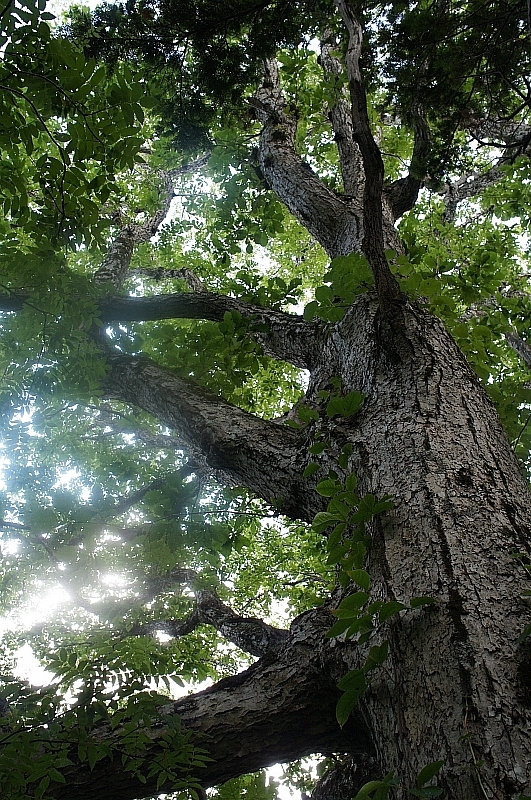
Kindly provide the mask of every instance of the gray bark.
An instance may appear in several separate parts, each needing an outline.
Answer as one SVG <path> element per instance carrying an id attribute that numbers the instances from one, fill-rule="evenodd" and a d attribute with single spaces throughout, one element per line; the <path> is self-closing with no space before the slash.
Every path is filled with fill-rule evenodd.
<path id="1" fill-rule="evenodd" d="M 116 220 L 119 224 L 119 230 L 99 268 L 94 275 L 95 284 L 119 291 L 129 271 L 131 259 L 135 246 L 148 241 L 155 236 L 169 211 L 174 192 L 173 186 L 176 178 L 180 175 L 200 170 L 208 161 L 210 154 L 206 154 L 192 162 L 171 170 L 157 172 L 157 177 L 159 181 L 159 206 L 155 213 L 142 222 L 130 222 L 126 224 L 121 223 L 122 214 L 119 210 L 115 215 Z"/>
<path id="2" fill-rule="evenodd" d="M 202 588 L 199 575 L 190 569 L 177 569 L 172 571 L 166 581 L 161 581 L 162 587 L 157 580 L 153 586 L 153 598 L 164 588 L 168 590 L 173 583 L 186 584 L 194 591 L 195 607 L 191 614 L 183 619 L 160 619 L 143 625 L 135 626 L 129 631 L 129 635 L 148 635 L 161 631 L 173 637 L 181 637 L 190 633 L 202 624 L 214 627 L 222 636 L 245 652 L 256 657 L 269 656 L 277 652 L 285 644 L 288 637 L 288 631 L 274 627 L 255 617 L 243 617 L 235 612 L 222 601 L 215 590 Z"/>
<path id="3" fill-rule="evenodd" d="M 365 392 L 367 401 L 353 421 L 311 423 L 302 434 L 251 417 L 216 398 L 191 396 L 187 382 L 176 386 L 158 366 L 138 361 L 130 368 L 122 356 L 113 365 L 110 382 L 121 389 L 120 399 L 139 404 L 170 426 L 186 428 L 189 441 L 209 461 L 214 453 L 223 453 L 224 477 L 245 485 L 294 516 L 308 518 L 322 508 L 321 499 L 299 476 L 308 456 L 303 448 L 321 429 L 340 447 L 347 440 L 353 444 L 352 466 L 365 492 L 394 495 L 396 507 L 374 526 L 370 562 L 375 598 L 407 602 L 413 596 L 435 597 L 436 607 L 407 613 L 387 625 L 391 656 L 359 708 L 369 725 L 382 774 L 392 770 L 405 777 L 405 785 L 413 786 L 417 772 L 430 761 L 445 760 L 440 783 L 454 800 L 482 798 L 515 799 L 530 788 L 531 774 L 529 651 L 516 643 L 529 619 L 529 608 L 521 597 L 528 577 L 513 553 L 529 552 L 531 519 L 528 490 L 490 401 L 442 325 L 423 311 L 407 305 L 382 338 L 377 300 L 361 296 L 343 320 L 331 328 L 321 343 L 321 359 L 312 372 L 308 400 L 339 374 L 345 389 Z M 323 667 L 335 680 L 359 662 L 363 650 L 346 644 L 332 655 L 321 642 Z M 322 458 L 322 474 L 336 465 L 334 453 Z M 246 707 L 248 701 L 236 693 L 232 700 Z M 348 736 L 341 747 L 349 751 Z M 271 737 L 276 723 L 271 717 Z"/>
<path id="4" fill-rule="evenodd" d="M 103 322 L 145 321 L 172 318 L 200 319 L 221 322 L 225 313 L 237 312 L 250 321 L 249 333 L 261 344 L 264 352 L 272 357 L 288 361 L 296 366 L 310 369 L 315 359 L 318 348 L 317 335 L 321 327 L 317 321 L 307 322 L 300 316 L 242 302 L 237 299 L 203 291 L 198 292 L 142 297 L 115 297 L 102 304 L 100 317 Z"/>
<path id="5" fill-rule="evenodd" d="M 299 157 L 294 149 L 295 121 L 287 112 L 272 63 L 253 104 L 263 125 L 259 159 L 262 171 L 276 194 L 333 257 L 364 249 L 379 280 L 378 296 L 360 296 L 339 324 L 311 328 L 269 313 L 264 344 L 270 354 L 312 368 L 307 400 L 319 409 L 318 392 L 339 376 L 345 392 L 357 389 L 367 397 L 355 418 L 331 421 L 324 414 L 301 432 L 258 419 L 146 359 L 110 354 L 105 395 L 143 408 L 175 432 L 197 462 L 214 472 L 221 482 L 245 486 L 293 518 L 311 519 L 324 503 L 301 473 L 311 457 L 306 448 L 320 432 L 331 442 L 330 450 L 319 456 L 320 476 L 337 467 L 337 455 L 347 441 L 353 446 L 350 468 L 358 475 L 362 492 L 395 497 L 394 509 L 374 522 L 368 563 L 374 599 L 408 601 L 412 596 L 432 596 L 436 605 L 392 617 L 364 648 L 325 636 L 333 618 L 326 607 L 298 617 L 280 651 L 269 652 L 244 673 L 166 707 L 167 716 L 177 715 L 214 759 L 198 777 L 209 787 L 236 775 L 318 751 L 351 753 L 359 763 L 373 763 L 380 776 L 392 770 L 405 779 L 395 798 L 404 800 L 419 771 L 429 762 L 445 760 L 439 783 L 453 800 L 517 800 L 521 793 L 531 794 L 531 648 L 517 642 L 529 619 L 528 601 L 522 598 L 529 577 L 514 555 L 531 551 L 530 495 L 493 407 L 441 322 L 400 298 L 391 314 L 383 313 L 397 294 L 381 263 L 382 246 L 393 246 L 387 234 L 394 213 L 382 195 L 381 167 L 368 126 L 358 59 L 362 34 L 347 2 L 338 2 L 351 37 L 348 59 L 354 130 L 363 157 L 365 174 L 377 179 L 375 187 L 366 182 L 363 202 L 338 198 Z M 68 784 L 49 791 L 56 800 L 129 800 L 155 793 L 154 782 L 143 784 L 126 772 L 119 759 L 99 761 L 91 772 L 82 765 L 68 776 Z M 336 683 L 348 669 L 361 665 L 367 647 L 387 637 L 391 654 L 342 732 L 335 721 Z M 185 301 L 186 316 L 216 314 L 214 300 L 195 295 Z M 393 211 L 412 199 L 418 178 L 412 171 L 404 197 L 397 191 Z M 162 724 L 150 730 L 154 751 L 165 728 Z M 228 298 L 218 301 L 230 311 Z"/>
<path id="6" fill-rule="evenodd" d="M 244 485 L 272 504 L 281 512 L 296 518 L 309 517 L 314 502 L 312 489 L 297 471 L 299 445 L 299 436 L 294 430 L 278 423 L 265 421 L 248 413 L 206 390 L 147 359 L 118 355 L 109 355 L 108 360 L 110 368 L 104 387 L 106 397 L 135 405 L 145 410 L 174 431 L 200 468 L 208 469 L 224 485 Z"/>
<path id="7" fill-rule="evenodd" d="M 259 157 L 260 168 L 270 186 L 291 212 L 310 232 L 332 258 L 355 252 L 360 252 L 363 234 L 363 208 L 358 198 L 351 201 L 342 199 L 324 185 L 318 176 L 297 153 L 295 147 L 296 119 L 287 112 L 285 99 L 281 93 L 277 65 L 273 60 L 265 65 L 263 81 L 252 102 L 258 118 L 263 125 L 260 142 Z"/>
<path id="8" fill-rule="evenodd" d="M 297 618 L 292 625 L 287 643 L 274 659 L 262 659 L 244 672 L 227 679 L 204 691 L 177 701 L 163 708 L 161 713 L 169 718 L 178 715 L 183 725 L 196 734 L 197 744 L 211 754 L 214 760 L 195 775 L 205 787 L 217 785 L 236 775 L 243 774 L 280 761 L 287 761 L 316 752 L 332 753 L 347 746 L 353 753 L 366 760 L 371 752 L 370 739 L 362 717 L 348 724 L 341 732 L 335 720 L 334 709 L 339 693 L 327 667 L 327 650 L 332 656 L 337 647 L 324 637 L 334 618 L 325 609 L 316 609 Z M 56 800 L 131 800 L 152 795 L 157 791 L 155 779 L 142 783 L 131 773 L 123 770 L 121 760 L 117 753 L 116 759 L 99 761 L 92 770 L 81 764 L 65 773 L 68 783 L 54 786 L 48 793 Z M 151 758 L 157 755 L 157 741 L 168 731 L 162 721 L 149 733 L 152 740 Z M 96 735 L 109 740 L 113 734 L 103 726 Z M 159 787 L 159 791 L 170 791 L 172 787 L 168 784 Z M 116 735 L 114 740 L 119 754 L 119 743 Z"/>
<path id="9" fill-rule="evenodd" d="M 395 327 L 393 349 L 377 338 L 378 313 L 367 297 L 358 302 L 330 338 L 326 369 L 315 373 L 311 391 L 317 390 L 335 367 L 345 387 L 366 392 L 366 402 L 349 433 L 354 449 L 353 468 L 361 476 L 363 489 L 377 495 L 393 494 L 396 508 L 374 526 L 370 563 L 376 597 L 404 601 L 423 594 L 437 599 L 437 606 L 429 611 L 411 612 L 389 625 L 390 661 L 361 704 L 370 722 L 384 773 L 394 769 L 413 785 L 416 773 L 429 761 L 446 760 L 440 783 L 454 800 L 477 798 L 516 798 L 531 786 L 530 652 L 516 643 L 529 619 L 529 606 L 521 597 L 528 578 L 513 556 L 517 552 L 529 553 L 531 525 L 529 493 L 491 403 L 441 324 L 420 310 L 406 306 L 402 322 Z"/>
<path id="10" fill-rule="evenodd" d="M 331 121 L 338 152 L 342 177 L 344 194 L 360 203 L 363 197 L 364 179 L 363 161 L 359 147 L 355 140 L 352 119 L 352 115 L 347 93 L 342 87 L 335 102 L 330 106 L 328 114 Z M 321 43 L 320 62 L 327 79 L 339 81 L 343 74 L 343 66 L 334 53 L 338 45 L 336 38 L 328 31 Z"/>

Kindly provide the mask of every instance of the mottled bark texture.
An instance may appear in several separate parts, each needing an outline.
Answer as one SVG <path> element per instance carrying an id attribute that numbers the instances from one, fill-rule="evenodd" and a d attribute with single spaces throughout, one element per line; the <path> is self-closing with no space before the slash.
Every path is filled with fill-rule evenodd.
<path id="1" fill-rule="evenodd" d="M 163 708 L 163 715 L 169 718 L 178 715 L 184 727 L 195 732 L 197 744 L 211 754 L 213 759 L 197 776 L 205 787 L 217 785 L 236 775 L 243 774 L 280 761 L 287 761 L 316 752 L 332 753 L 342 749 L 345 738 L 358 758 L 365 763 L 370 757 L 371 747 L 367 729 L 361 716 L 349 723 L 342 733 L 335 721 L 334 709 L 339 695 L 333 677 L 330 673 L 327 654 L 334 660 L 335 644 L 324 638 L 333 618 L 327 609 L 316 609 L 294 620 L 287 643 L 275 657 L 261 659 L 244 672 L 222 681 L 209 689 L 182 699 Z M 148 779 L 145 785 L 123 767 L 118 755 L 113 761 L 106 759 L 97 763 L 92 771 L 85 765 L 77 765 L 66 773 L 67 783 L 54 787 L 50 794 L 57 800 L 129 800 L 153 795 L 157 791 L 156 778 Z M 153 758 L 157 753 L 157 742 L 168 730 L 161 722 L 150 731 Z M 111 731 L 102 727 L 98 735 L 107 739 L 112 738 Z M 170 790 L 172 785 L 162 785 L 158 791 Z"/>
<path id="2" fill-rule="evenodd" d="M 190 395 L 190 388 L 148 361 L 114 358 L 110 377 L 115 397 L 140 405 L 183 435 L 208 459 L 223 460 L 223 479 L 244 485 L 298 517 L 309 518 L 322 508 L 322 500 L 300 476 L 308 457 L 306 447 L 318 432 L 324 430 L 338 449 L 320 460 L 324 476 L 345 442 L 353 444 L 352 468 L 358 475 L 364 492 L 395 497 L 395 508 L 374 525 L 370 564 L 376 598 L 406 601 L 417 595 L 436 598 L 436 606 L 407 613 L 381 633 L 390 639 L 390 658 L 359 707 L 369 726 L 382 773 L 393 769 L 413 786 L 416 774 L 430 761 L 445 760 L 440 783 L 455 800 L 516 798 L 529 788 L 531 779 L 530 652 L 516 643 L 530 617 L 523 594 L 527 575 L 513 554 L 529 551 L 531 524 L 528 490 L 491 403 L 441 323 L 419 308 L 407 305 L 382 336 L 381 313 L 376 298 L 362 296 L 342 321 L 321 334 L 319 363 L 312 370 L 308 395 L 309 402 L 338 375 L 346 392 L 355 389 L 367 394 L 361 412 L 351 421 L 331 422 L 326 417 L 300 433 L 249 416 L 218 398 Z M 336 680 L 362 656 L 355 646 L 341 646 L 341 656 L 323 640 L 316 644 L 324 670 Z M 235 686 L 232 700 L 244 711 L 249 701 Z M 345 732 L 341 748 L 348 752 L 353 744 Z M 268 735 L 275 736 L 275 719 L 271 717 Z"/>
<path id="3" fill-rule="evenodd" d="M 238 614 L 222 602 L 215 590 L 202 588 L 200 576 L 194 571 L 189 569 L 177 569 L 172 571 L 165 581 L 156 580 L 153 586 L 152 599 L 163 590 L 169 591 L 173 584 L 185 584 L 194 592 L 195 606 L 191 614 L 181 620 L 157 620 L 141 625 L 134 626 L 129 632 L 130 635 L 149 635 L 160 631 L 174 637 L 181 637 L 193 631 L 200 625 L 211 625 L 226 639 L 237 645 L 244 652 L 257 657 L 270 656 L 279 651 L 288 639 L 288 631 L 274 627 L 255 617 L 245 617 Z"/>
<path id="4" fill-rule="evenodd" d="M 103 322 L 117 322 L 158 320 L 172 318 L 202 319 L 219 322 L 223 321 L 225 313 L 239 313 L 249 322 L 249 332 L 261 345 L 265 354 L 287 361 L 299 367 L 311 369 L 318 347 L 318 331 L 321 326 L 316 322 L 308 323 L 299 316 L 242 302 L 236 299 L 204 291 L 146 297 L 114 297 L 102 304 L 100 316 Z"/>

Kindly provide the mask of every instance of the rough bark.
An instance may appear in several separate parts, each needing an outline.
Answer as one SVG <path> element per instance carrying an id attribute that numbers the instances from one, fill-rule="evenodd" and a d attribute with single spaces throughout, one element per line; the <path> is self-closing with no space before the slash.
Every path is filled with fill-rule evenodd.
<path id="1" fill-rule="evenodd" d="M 286 426 L 258 418 L 229 403 L 223 399 L 147 359 L 120 355 L 109 355 L 108 360 L 110 368 L 104 389 L 106 397 L 135 405 L 154 415 L 158 420 L 175 431 L 177 435 L 199 466 L 207 468 L 225 485 L 244 485 L 272 504 L 281 512 L 296 518 L 309 518 L 314 502 L 311 488 L 297 471 L 300 446 L 298 433 Z"/>
<path id="2" fill-rule="evenodd" d="M 251 315 L 268 314 L 264 346 L 271 355 L 311 367 L 308 401 L 319 408 L 318 393 L 339 376 L 344 391 L 359 390 L 367 397 L 354 419 L 330 420 L 324 414 L 300 433 L 249 414 L 146 359 L 110 354 L 106 396 L 141 407 L 174 431 L 198 463 L 215 472 L 221 482 L 245 486 L 293 518 L 311 519 L 324 502 L 301 473 L 310 457 L 306 448 L 320 432 L 331 442 L 330 450 L 320 455 L 320 477 L 337 468 L 337 455 L 347 441 L 353 446 L 350 468 L 358 474 L 362 492 L 394 496 L 395 507 L 373 525 L 369 562 L 374 599 L 404 601 L 416 596 L 432 596 L 435 606 L 402 613 L 385 624 L 367 645 L 388 638 L 391 654 L 342 732 L 335 721 L 336 683 L 347 670 L 363 662 L 365 648 L 325 637 L 332 620 L 328 607 L 298 617 L 280 651 L 269 652 L 244 673 L 167 707 L 167 715 L 178 715 L 214 759 L 199 777 L 209 787 L 236 775 L 314 752 L 343 751 L 372 764 L 381 775 L 393 770 L 405 779 L 396 800 L 404 800 L 419 771 L 429 762 L 445 760 L 439 783 L 453 800 L 516 800 L 521 793 L 531 794 L 531 653 L 518 639 L 529 619 L 529 608 L 522 596 L 528 575 L 513 555 L 531 552 L 530 494 L 490 401 L 439 320 L 402 300 L 384 321 L 382 313 L 400 295 L 382 262 L 382 247 L 392 245 L 385 222 L 414 199 L 419 178 L 415 173 L 385 204 L 381 158 L 368 126 L 359 62 L 361 33 L 349 3 L 337 0 L 351 38 L 348 59 L 354 138 L 359 144 L 366 177 L 363 201 L 339 199 L 294 152 L 295 121 L 286 110 L 274 64 L 267 64 L 265 78 L 253 104 L 263 125 L 259 160 L 271 188 L 332 256 L 365 251 L 376 275 L 377 295 L 360 296 L 339 324 L 310 328 L 275 312 L 251 310 Z M 154 782 L 143 785 L 123 769 L 119 759 L 98 761 L 93 770 L 81 766 L 49 794 L 58 800 L 128 800 L 154 793 Z M 237 301 L 193 295 L 170 300 L 171 316 L 183 315 L 217 319 Z M 109 302 L 106 313 L 136 313 L 129 299 Z M 155 747 L 163 725 L 149 731 Z M 154 314 L 164 313 L 158 297 Z M 143 300 L 143 320 L 150 305 Z"/>
<path id="3" fill-rule="evenodd" d="M 359 146 L 355 141 L 351 110 L 346 90 L 341 88 L 339 95 L 334 103 L 330 106 L 328 114 L 331 121 L 338 152 L 343 184 L 344 194 L 358 203 L 362 202 L 365 177 L 364 179 L 363 161 Z M 339 60 L 334 54 L 337 44 L 336 37 L 328 31 L 323 38 L 321 46 L 320 62 L 327 79 L 339 81 L 343 73 L 343 66 Z"/>
<path id="4" fill-rule="evenodd" d="M 202 168 L 208 161 L 210 154 L 206 154 L 190 163 L 174 169 L 165 171 L 159 170 L 157 176 L 159 183 L 159 206 L 153 214 L 141 223 L 133 222 L 121 224 L 122 213 L 118 211 L 115 216 L 119 229 L 101 265 L 94 275 L 94 282 L 100 286 L 105 286 L 119 291 L 128 274 L 132 255 L 136 246 L 151 239 L 158 231 L 169 211 L 174 192 L 173 186 L 176 178 L 180 175 L 196 171 Z"/>
<path id="5" fill-rule="evenodd" d="M 413 208 L 417 200 L 419 192 L 426 176 L 426 163 L 430 148 L 430 133 L 423 109 L 419 106 L 414 111 L 414 145 L 408 175 L 395 181 L 388 186 L 384 188 L 384 195 L 391 208 L 395 220 L 399 219 L 405 212 Z"/>
<path id="6" fill-rule="evenodd" d="M 528 620 L 528 610 L 522 596 L 527 575 L 512 555 L 528 551 L 531 526 L 528 491 L 490 401 L 441 324 L 420 309 L 408 306 L 394 323 L 392 350 L 379 336 L 379 312 L 376 300 L 362 296 L 322 343 L 321 358 L 311 374 L 309 401 L 338 374 L 346 391 L 357 388 L 368 396 L 354 423 L 328 423 L 332 439 L 340 445 L 348 440 L 355 446 L 352 464 L 365 491 L 395 496 L 395 509 L 375 527 L 371 563 L 376 598 L 408 601 L 411 596 L 433 596 L 438 601 L 434 610 L 411 612 L 389 626 L 391 660 L 362 703 L 363 714 L 369 719 L 382 771 L 394 769 L 412 783 L 424 764 L 442 759 L 447 762 L 440 781 L 453 799 L 466 800 L 477 797 L 515 798 L 529 787 L 531 731 L 528 654 L 516 644 Z M 110 376 L 115 386 L 121 386 L 121 399 L 141 405 L 169 425 L 178 429 L 183 414 L 190 444 L 201 450 L 207 460 L 221 453 L 226 474 L 296 516 L 307 518 L 321 508 L 319 497 L 303 487 L 300 479 L 302 439 L 293 431 L 255 419 L 216 398 L 187 397 L 188 383 L 176 385 L 156 366 L 139 360 L 131 368 L 120 356 Z M 342 661 L 344 671 L 358 662 L 356 647 Z M 323 459 L 323 473 L 335 462 Z M 304 434 L 309 442 L 314 432 L 311 425 Z"/>
<path id="7" fill-rule="evenodd" d="M 177 583 L 186 584 L 194 591 L 195 607 L 192 613 L 183 619 L 162 619 L 134 627 L 129 631 L 129 635 L 138 635 L 151 634 L 161 631 L 173 637 L 181 637 L 193 631 L 200 625 L 208 625 L 214 627 L 224 638 L 233 643 L 246 653 L 258 657 L 274 655 L 284 645 L 288 637 L 288 631 L 274 627 L 255 617 L 243 617 L 235 612 L 220 599 L 215 590 L 201 588 L 200 577 L 191 569 L 178 569 L 173 571 L 164 582 L 166 586 Z M 154 583 L 152 596 L 155 597 L 163 588 Z"/>
<path id="8" fill-rule="evenodd" d="M 281 359 L 303 368 L 311 368 L 318 348 L 318 334 L 321 327 L 318 322 L 307 322 L 300 316 L 246 303 L 233 298 L 204 291 L 146 297 L 115 297 L 101 305 L 101 321 L 106 322 L 145 321 L 172 318 L 200 319 L 221 322 L 225 313 L 237 312 L 250 322 L 249 332 L 262 346 L 265 353 L 275 358 Z"/>
<path id="9" fill-rule="evenodd" d="M 339 196 L 325 186 L 316 173 L 298 154 L 295 149 L 296 119 L 289 111 L 281 89 L 276 61 L 268 61 L 264 66 L 264 77 L 255 97 L 250 101 L 262 126 L 259 153 L 259 164 L 268 184 L 290 211 L 310 232 L 332 258 L 363 251 L 365 216 L 363 198 L 359 194 Z M 366 186 L 364 175 L 355 173 L 361 165 L 357 155 L 355 164 L 347 165 L 346 160 L 349 152 L 353 155 L 358 153 L 355 131 L 344 117 L 345 108 L 341 100 L 331 111 L 332 122 L 338 143 L 345 187 Z M 394 227 L 394 218 L 388 200 L 380 194 L 380 198 L 384 241 L 385 248 L 399 250 L 401 246 Z M 334 68 L 325 50 L 323 68 L 330 71 Z"/>
<path id="10" fill-rule="evenodd" d="M 396 330 L 392 361 L 377 337 L 378 312 L 368 299 L 362 299 L 352 309 L 329 341 L 328 364 L 334 362 L 345 387 L 366 392 L 367 400 L 348 437 L 355 447 L 353 466 L 362 479 L 362 486 L 377 496 L 388 493 L 395 497 L 395 508 L 375 527 L 370 563 L 376 597 L 406 601 L 413 596 L 427 595 L 437 599 L 437 607 L 425 613 L 411 612 L 389 626 L 390 662 L 361 705 L 372 729 L 384 773 L 394 768 L 413 784 L 416 773 L 429 761 L 446 760 L 440 783 L 452 798 L 515 798 L 530 787 L 531 776 L 530 653 L 516 644 L 529 618 L 529 610 L 521 596 L 526 584 L 526 573 L 513 558 L 515 552 L 529 552 L 531 524 L 529 494 L 492 405 L 441 324 L 420 310 L 406 306 L 400 326 Z M 323 385 L 331 367 L 323 365 L 323 374 L 315 373 L 312 391 Z"/>
<path id="11" fill-rule="evenodd" d="M 297 153 L 295 147 L 296 119 L 288 113 L 286 102 L 281 92 L 277 65 L 273 60 L 265 64 L 262 84 L 251 102 L 262 125 L 259 153 L 259 164 L 268 184 L 296 218 L 306 227 L 332 258 L 354 252 L 360 252 L 363 233 L 363 208 L 357 197 L 351 201 L 342 199 L 324 185 L 318 176 Z"/>
<path id="12" fill-rule="evenodd" d="M 331 641 L 323 645 L 325 633 L 334 619 L 325 609 L 316 609 L 297 618 L 292 625 L 288 641 L 278 656 L 271 660 L 262 659 L 244 672 L 220 682 L 211 688 L 168 705 L 163 711 L 169 718 L 177 714 L 185 728 L 195 731 L 197 744 L 211 754 L 214 759 L 195 776 L 206 787 L 219 784 L 236 775 L 243 774 L 280 761 L 288 761 L 315 752 L 331 753 L 344 748 L 346 742 L 353 753 L 366 760 L 371 751 L 367 729 L 361 717 L 352 722 L 341 732 L 335 720 L 334 709 L 339 693 L 327 667 L 327 651 L 332 653 L 337 649 Z M 97 763 L 92 771 L 85 766 L 77 766 L 66 774 L 67 784 L 55 786 L 49 793 L 56 800 L 130 800 L 153 795 L 157 790 L 155 778 L 142 783 L 131 773 L 123 770 L 120 758 L 116 757 L 113 761 L 106 759 Z M 157 751 L 157 742 L 166 732 L 165 725 L 159 724 L 151 732 L 153 758 Z M 102 727 L 98 736 L 110 737 L 108 729 Z M 158 791 L 171 791 L 171 785 L 162 785 Z"/>
<path id="13" fill-rule="evenodd" d="M 384 232 L 383 193 L 384 166 L 382 157 L 371 130 L 368 115 L 366 94 L 360 67 L 363 31 L 348 0 L 336 0 L 336 4 L 348 32 L 348 45 L 346 57 L 346 68 L 350 91 L 354 138 L 358 144 L 362 156 L 365 178 L 363 197 L 363 227 L 364 231 L 362 249 L 370 265 L 374 278 L 376 290 L 382 311 L 387 313 L 401 295 L 398 281 L 391 272 L 385 255 L 386 239 Z"/>

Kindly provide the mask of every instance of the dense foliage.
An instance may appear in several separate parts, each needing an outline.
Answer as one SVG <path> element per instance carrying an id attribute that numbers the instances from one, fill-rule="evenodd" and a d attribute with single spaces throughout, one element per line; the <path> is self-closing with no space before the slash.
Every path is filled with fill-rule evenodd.
<path id="1" fill-rule="evenodd" d="M 342 26 L 329 1 L 216 3 L 142 2 L 73 11 L 68 26 L 55 30 L 43 4 L 8 3 L 2 13 L 0 125 L 1 166 L 0 321 L 2 456 L 0 596 L 4 625 L 0 694 L 6 715 L 0 722 L 0 783 L 7 798 L 45 797 L 70 761 L 71 740 L 90 767 L 112 754 L 142 776 L 150 744 L 141 723 L 157 719 L 161 694 L 231 675 L 251 657 L 208 625 L 173 638 L 152 635 L 193 612 L 197 592 L 213 591 L 238 614 L 286 624 L 293 616 L 322 602 L 334 586 L 335 573 L 318 529 L 282 518 L 262 500 L 239 488 L 223 488 L 183 451 L 180 441 L 151 415 L 104 396 L 106 361 L 102 338 L 114 352 L 148 357 L 265 420 L 284 416 L 305 392 L 305 371 L 266 356 L 243 315 L 227 311 L 222 320 L 164 319 L 114 324 L 104 317 L 110 284 L 97 280 L 123 230 L 140 230 L 120 294 L 141 297 L 189 291 L 191 275 L 205 290 L 255 304 L 333 323 L 373 280 L 366 260 L 358 254 L 331 260 L 271 190 L 256 157 L 261 123 L 251 103 L 264 59 L 277 54 L 286 106 L 297 119 L 296 150 L 332 192 L 343 193 L 340 160 L 329 113 L 345 86 L 345 77 L 324 71 L 315 38 L 341 34 Z M 529 229 L 530 216 L 529 35 L 525 2 L 359 4 L 366 31 L 365 64 L 369 117 L 383 157 L 387 186 L 416 181 L 424 187 L 413 209 L 401 217 L 399 231 L 404 250 L 386 253 L 403 292 L 442 319 L 494 401 L 523 470 L 528 470 L 531 444 Z M 204 754 L 177 725 L 150 769 L 164 783 L 171 779 L 176 748 L 181 756 L 174 789 L 198 785 L 182 777 L 183 763 L 193 773 Z M 27 641 L 52 676 L 48 687 L 36 689 L 16 676 L 17 652 Z M 270 798 L 274 791 L 257 776 L 220 788 L 218 797 Z M 90 738 L 91 726 L 104 720 L 123 734 L 110 744 Z M 304 409 L 293 425 L 305 425 Z M 341 59 L 345 40 L 333 51 Z"/>

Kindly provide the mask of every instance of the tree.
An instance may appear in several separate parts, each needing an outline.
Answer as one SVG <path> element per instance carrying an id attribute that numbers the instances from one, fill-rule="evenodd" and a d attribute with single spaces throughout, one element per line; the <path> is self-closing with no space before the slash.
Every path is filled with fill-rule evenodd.
<path id="1" fill-rule="evenodd" d="M 529 429 L 528 270 L 517 221 L 529 218 L 528 32 L 523 4 L 404 4 L 390 8 L 336 0 L 335 4 L 236 3 L 219 10 L 216 4 L 131 5 L 98 11 L 92 20 L 78 14 L 71 29 L 90 52 L 115 64 L 134 53 L 139 77 L 152 87 L 162 128 L 187 154 L 161 155 L 161 142 L 151 133 L 151 172 L 138 166 L 132 202 L 114 214 L 114 232 L 103 255 L 79 250 L 34 288 L 6 261 L 4 347 L 18 347 L 5 408 L 31 404 L 33 432 L 17 441 L 32 498 L 11 485 L 3 530 L 25 538 L 28 570 L 40 562 L 64 577 L 77 606 L 108 625 L 53 654 L 51 661 L 64 686 L 83 684 L 70 710 L 49 692 L 32 699 L 41 712 L 4 734 L 4 765 L 25 744 L 25 769 L 9 787 L 12 797 L 137 798 L 190 785 L 199 792 L 273 763 L 318 753 L 348 756 L 315 788 L 314 797 L 379 797 L 520 798 L 531 794 L 529 591 L 530 506 L 527 480 Z M 212 638 L 187 638 L 205 624 L 257 661 L 202 691 L 169 703 L 144 690 L 143 678 L 175 673 L 198 679 Z M 257 592 L 246 547 L 262 552 L 265 565 L 306 583 L 307 593 L 278 592 L 300 611 L 286 631 L 245 612 L 241 594 Z M 114 536 L 137 579 L 126 597 L 90 600 L 89 584 Z M 289 281 L 248 270 L 256 246 L 267 247 Z M 57 490 L 58 453 L 63 465 L 84 463 L 77 493 Z M 307 370 L 307 391 L 280 419 L 270 388 L 294 401 L 297 370 Z M 177 185 L 182 188 L 182 222 L 161 227 Z M 224 492 L 225 509 L 237 514 L 226 523 L 211 482 L 248 492 L 237 506 L 234 491 Z M 310 286 L 315 296 L 300 316 L 282 308 Z M 160 629 L 179 640 L 169 656 L 147 637 Z M 261 526 L 267 514 L 285 516 L 285 530 Z M 286 561 L 277 544 L 284 536 L 300 551 Z M 36 346 L 20 333 L 22 325 L 42 333 Z M 82 484 L 92 487 L 92 502 L 79 502 Z M 207 162 L 211 183 L 206 194 L 200 178 Z M 49 286 L 64 293 L 59 313 Z M 203 504 L 195 505 L 201 485 L 208 486 Z M 42 631 L 41 648 L 58 634 Z M 211 142 L 217 143 L 212 155 L 197 155 Z M 15 556 L 12 568 L 24 571 L 23 558 Z M 332 260 L 321 278 L 323 255 Z"/>

